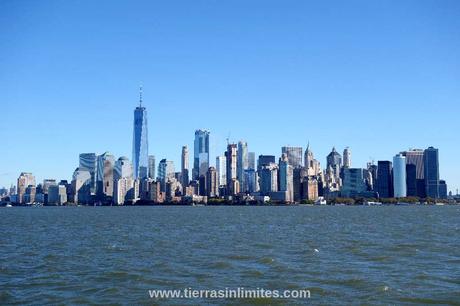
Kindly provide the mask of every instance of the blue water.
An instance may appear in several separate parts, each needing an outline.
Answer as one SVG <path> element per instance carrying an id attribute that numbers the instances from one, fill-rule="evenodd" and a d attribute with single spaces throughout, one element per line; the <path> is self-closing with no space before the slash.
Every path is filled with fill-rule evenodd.
<path id="1" fill-rule="evenodd" d="M 198 304 L 314 304 L 460 304 L 460 206 L 431 207 L 419 206 L 395 207 L 228 207 L 78 207 L 0 208 L 0 304 L 167 304 L 171 305 Z M 148 289 L 181 289 L 190 287 L 197 289 L 245 288 L 286 289 L 310 289 L 312 299 L 300 300 L 253 299 L 249 300 L 155 300 L 149 298 Z"/>

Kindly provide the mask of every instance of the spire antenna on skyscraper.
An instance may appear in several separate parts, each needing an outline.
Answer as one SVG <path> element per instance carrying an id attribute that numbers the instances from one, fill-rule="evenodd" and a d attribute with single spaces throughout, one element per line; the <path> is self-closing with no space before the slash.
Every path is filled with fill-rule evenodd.
<path id="1" fill-rule="evenodd" d="M 141 83 L 140 85 L 140 90 L 139 95 L 140 93 L 139 104 L 141 108 L 142 106 L 142 101 L 143 87 Z"/>

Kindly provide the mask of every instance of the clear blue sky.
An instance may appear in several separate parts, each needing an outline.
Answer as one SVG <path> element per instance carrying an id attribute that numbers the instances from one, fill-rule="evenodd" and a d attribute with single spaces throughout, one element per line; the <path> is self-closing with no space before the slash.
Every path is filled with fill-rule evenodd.
<path id="1" fill-rule="evenodd" d="M 22 170 L 33 172 L 39 181 L 45 178 L 69 179 L 77 166 L 79 152 L 111 152 L 117 156 L 125 155 L 131 158 L 133 110 L 138 101 L 138 85 L 144 83 L 144 100 L 149 113 L 149 147 L 152 154 L 174 160 L 178 170 L 182 144 L 192 147 L 195 128 L 206 128 L 211 131 L 212 163 L 217 153 L 223 152 L 227 135 L 234 141 L 244 139 L 256 154 L 280 154 L 281 145 L 305 146 L 308 139 L 316 156 L 324 166 L 326 155 L 334 145 L 341 152 L 345 146 L 351 146 L 353 167 L 364 167 L 369 158 L 390 160 L 397 152 L 410 148 L 425 148 L 432 145 L 440 149 L 441 177 L 446 179 L 450 190 L 460 187 L 459 142 L 460 78 L 460 1 L 280 1 L 0 1 L 0 186 L 10 186 Z"/>

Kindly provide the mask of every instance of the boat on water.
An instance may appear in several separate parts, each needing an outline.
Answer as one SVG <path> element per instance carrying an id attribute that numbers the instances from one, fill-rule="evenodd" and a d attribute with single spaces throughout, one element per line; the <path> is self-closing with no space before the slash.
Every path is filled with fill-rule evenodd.
<path id="1" fill-rule="evenodd" d="M 435 203 L 435 205 L 439 206 L 443 206 L 446 204 L 444 203 Z"/>
<path id="2" fill-rule="evenodd" d="M 371 206 L 382 205 L 382 204 L 381 202 L 373 201 L 366 201 L 362 204 L 369 206 Z"/>
<path id="3" fill-rule="evenodd" d="M 317 205 L 326 205 L 327 203 L 327 201 L 323 198 L 325 197 L 319 197 L 315 202 L 314 204 Z"/>
<path id="4" fill-rule="evenodd" d="M 14 207 L 9 203 L 8 203 L 4 206 L 7 207 Z"/>

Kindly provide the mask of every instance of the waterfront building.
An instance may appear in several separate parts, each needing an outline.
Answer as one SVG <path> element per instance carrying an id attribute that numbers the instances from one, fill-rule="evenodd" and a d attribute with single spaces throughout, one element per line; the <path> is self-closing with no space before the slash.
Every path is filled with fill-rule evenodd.
<path id="1" fill-rule="evenodd" d="M 361 196 L 367 191 L 367 187 L 365 174 L 365 170 L 361 168 L 352 168 L 344 167 L 343 172 L 343 185 L 341 191 L 342 197 L 352 197 Z"/>
<path id="2" fill-rule="evenodd" d="M 372 162 L 367 162 L 367 173 L 368 171 L 367 179 L 367 183 L 369 187 L 369 190 L 376 191 L 377 189 L 377 182 L 378 166 L 374 164 L 373 160 Z"/>
<path id="3" fill-rule="evenodd" d="M 97 171 L 96 175 L 97 185 L 96 191 L 98 200 L 101 201 L 110 201 L 113 196 L 114 169 L 115 159 L 113 155 L 109 152 L 105 152 L 97 157 Z"/>
<path id="4" fill-rule="evenodd" d="M 72 187 L 74 194 L 73 202 L 77 204 L 86 204 L 90 202 L 91 198 L 91 192 L 92 180 L 91 173 L 87 170 L 78 168 L 73 172 Z"/>
<path id="5" fill-rule="evenodd" d="M 236 190 L 232 189 L 232 186 L 234 186 L 233 180 L 237 179 L 237 145 L 235 144 L 228 144 L 226 153 L 226 163 L 227 161 L 226 168 L 227 172 L 226 175 L 228 191 L 228 195 L 234 195 L 237 193 Z"/>
<path id="6" fill-rule="evenodd" d="M 343 167 L 346 168 L 351 168 L 351 151 L 348 146 L 344 149 L 343 156 Z"/>
<path id="7" fill-rule="evenodd" d="M 319 187 L 318 180 L 313 176 L 306 176 L 302 178 L 301 185 L 301 189 L 300 196 L 302 200 L 309 200 L 314 201 L 318 199 L 319 193 Z"/>
<path id="8" fill-rule="evenodd" d="M 293 167 L 290 163 L 288 158 L 287 153 L 283 153 L 279 161 L 279 191 L 284 192 L 286 197 L 283 200 L 287 202 L 293 202 L 294 200 L 293 174 Z"/>
<path id="9" fill-rule="evenodd" d="M 188 146 L 186 145 L 182 147 L 181 158 L 181 179 L 182 187 L 184 188 L 188 186 L 189 182 L 189 155 Z M 185 193 L 185 188 L 183 191 L 184 195 Z"/>
<path id="10" fill-rule="evenodd" d="M 447 185 L 445 180 L 440 180 L 439 183 L 439 198 L 443 199 L 447 199 Z"/>
<path id="11" fill-rule="evenodd" d="M 411 197 L 415 197 L 418 196 L 417 189 L 416 167 L 416 165 L 414 164 L 408 164 L 406 160 L 406 184 L 407 196 Z"/>
<path id="12" fill-rule="evenodd" d="M 402 197 L 406 197 L 407 195 L 407 188 L 406 165 L 406 161 L 404 156 L 400 154 L 399 154 L 393 157 L 393 183 L 394 197 L 400 198 Z"/>
<path id="13" fill-rule="evenodd" d="M 27 203 L 24 199 L 24 194 L 25 196 L 26 192 L 27 187 L 31 186 L 35 186 L 36 182 L 35 181 L 35 177 L 30 173 L 26 172 L 22 172 L 18 178 L 17 181 L 17 202 L 21 204 L 23 203 Z"/>
<path id="14" fill-rule="evenodd" d="M 426 197 L 425 183 L 424 156 L 424 149 L 408 149 L 410 150 L 400 152 L 402 155 L 406 157 L 406 165 L 414 165 L 416 169 L 416 196 L 423 198 Z M 412 193 L 412 189 L 409 193 L 409 189 L 407 194 Z"/>
<path id="15" fill-rule="evenodd" d="M 132 159 L 134 171 L 134 179 L 140 179 L 147 178 L 148 176 L 149 163 L 148 158 L 148 127 L 147 112 L 146 108 L 142 104 L 142 86 L 140 90 L 139 106 L 135 108 L 134 113 L 133 143 L 133 153 Z"/>
<path id="16" fill-rule="evenodd" d="M 91 176 L 90 191 L 93 194 L 97 193 L 96 192 L 96 187 L 97 165 L 97 155 L 94 153 L 83 153 L 79 154 L 79 167 L 77 167 L 81 170 L 85 170 L 89 172 Z"/>
<path id="17" fill-rule="evenodd" d="M 133 190 L 134 186 L 133 171 L 133 167 L 131 163 L 127 157 L 120 157 L 115 164 L 114 179 L 114 185 L 113 198 L 114 204 L 119 205 L 123 205 L 127 199 L 134 199 L 134 192 Z M 145 178 L 141 180 L 142 182 L 151 179 Z"/>
<path id="18" fill-rule="evenodd" d="M 48 189 L 48 204 L 51 205 L 62 205 L 66 203 L 67 201 L 67 193 L 66 186 L 60 185 L 50 185 Z"/>
<path id="19" fill-rule="evenodd" d="M 435 198 L 439 198 L 439 158 L 438 149 L 432 147 L 428 147 L 424 152 L 424 168 L 425 188 L 427 197 Z"/>
<path id="20" fill-rule="evenodd" d="M 393 193 L 392 170 L 392 165 L 391 161 L 378 161 L 377 184 L 377 191 L 379 195 L 380 198 L 389 198 L 393 197 Z"/>
<path id="21" fill-rule="evenodd" d="M 129 199 L 134 199 L 134 179 L 131 177 L 122 177 L 117 180 L 116 181 L 114 185 L 114 198 L 113 200 L 115 205 L 122 205 Z"/>
<path id="22" fill-rule="evenodd" d="M 149 155 L 148 158 L 148 178 L 155 180 L 156 178 L 156 160 L 154 155 Z"/>
<path id="23" fill-rule="evenodd" d="M 36 186 L 32 185 L 30 185 L 25 189 L 25 193 L 23 197 L 25 205 L 26 204 L 31 204 L 35 202 L 36 192 Z"/>
<path id="24" fill-rule="evenodd" d="M 328 195 L 333 195 L 337 194 L 340 190 L 341 186 L 341 179 L 338 172 L 330 165 L 326 170 L 326 172 L 324 178 L 324 186 Z"/>
<path id="25" fill-rule="evenodd" d="M 221 186 L 225 186 L 227 185 L 227 181 L 226 176 L 227 174 L 226 165 L 227 163 L 225 154 L 221 156 L 217 156 L 216 159 L 216 170 L 218 174 L 218 185 Z"/>
<path id="26" fill-rule="evenodd" d="M 205 175 L 209 167 L 209 139 L 210 131 L 200 129 L 195 131 L 194 148 L 194 156 L 193 175 L 193 179 L 199 179 L 200 175 Z"/>
<path id="27" fill-rule="evenodd" d="M 231 182 L 229 186 L 230 186 L 229 191 L 229 195 L 232 196 L 233 196 L 239 193 L 240 191 L 240 184 L 238 180 L 234 178 Z"/>
<path id="28" fill-rule="evenodd" d="M 316 176 L 320 175 L 321 171 L 321 169 L 320 162 L 314 158 L 314 155 L 308 143 L 305 151 L 304 158 L 304 163 L 307 173 L 308 176 Z"/>
<path id="29" fill-rule="evenodd" d="M 299 167 L 302 166 L 302 157 L 303 151 L 302 147 L 296 147 L 284 146 L 281 151 L 282 154 L 286 154 L 289 164 L 290 165 L 295 168 L 295 167 Z"/>
<path id="30" fill-rule="evenodd" d="M 44 194 L 48 194 L 49 187 L 51 186 L 55 186 L 57 185 L 57 181 L 54 179 L 45 179 L 44 178 L 43 183 L 41 186 L 41 190 L 40 191 L 36 190 L 38 191 L 36 192 L 40 192 Z M 37 188 L 38 190 L 38 185 Z"/>
<path id="31" fill-rule="evenodd" d="M 206 180 L 207 188 L 207 196 L 210 197 L 217 197 L 218 195 L 218 183 L 217 172 L 215 167 L 210 167 L 208 170 Z"/>
<path id="32" fill-rule="evenodd" d="M 415 165 L 416 169 L 416 179 L 424 179 L 424 150 L 422 149 L 408 149 L 410 150 L 400 152 L 401 155 L 405 157 L 406 161 L 406 164 L 410 164 Z"/>
<path id="33" fill-rule="evenodd" d="M 157 203 L 162 202 L 161 191 L 161 185 L 160 181 L 152 181 L 150 182 L 149 191 L 149 200 L 154 202 Z"/>
<path id="34" fill-rule="evenodd" d="M 248 154 L 248 149 L 247 142 L 243 141 L 239 141 L 238 143 L 237 154 L 237 179 L 238 179 L 240 183 L 240 187 L 243 187 L 245 183 L 244 182 L 244 170 L 248 169 L 249 165 Z"/>
<path id="35" fill-rule="evenodd" d="M 161 183 L 161 191 L 164 192 L 166 191 L 166 183 L 169 179 L 173 179 L 175 175 L 175 170 L 173 161 L 162 159 L 159 164 L 158 171 L 158 177 Z"/>
<path id="36" fill-rule="evenodd" d="M 267 165 L 263 165 L 261 169 L 259 174 L 260 186 L 260 191 L 261 195 L 270 195 L 271 192 L 277 192 L 278 190 L 278 167 L 276 163 L 270 163 Z"/>
<path id="37" fill-rule="evenodd" d="M 132 164 L 127 157 L 122 156 L 115 162 L 114 171 L 114 179 L 116 180 L 122 178 L 133 178 L 133 166 Z"/>
<path id="38" fill-rule="evenodd" d="M 334 181 L 334 184 L 337 184 L 339 189 L 341 185 L 340 176 L 340 172 L 342 165 L 342 157 L 336 150 L 334 146 L 332 150 L 329 155 L 328 153 L 327 160 L 327 169 L 331 169 L 332 171 L 333 172 L 329 173 L 330 177 L 329 179 Z M 331 173 L 334 177 L 333 179 L 331 175 Z"/>

